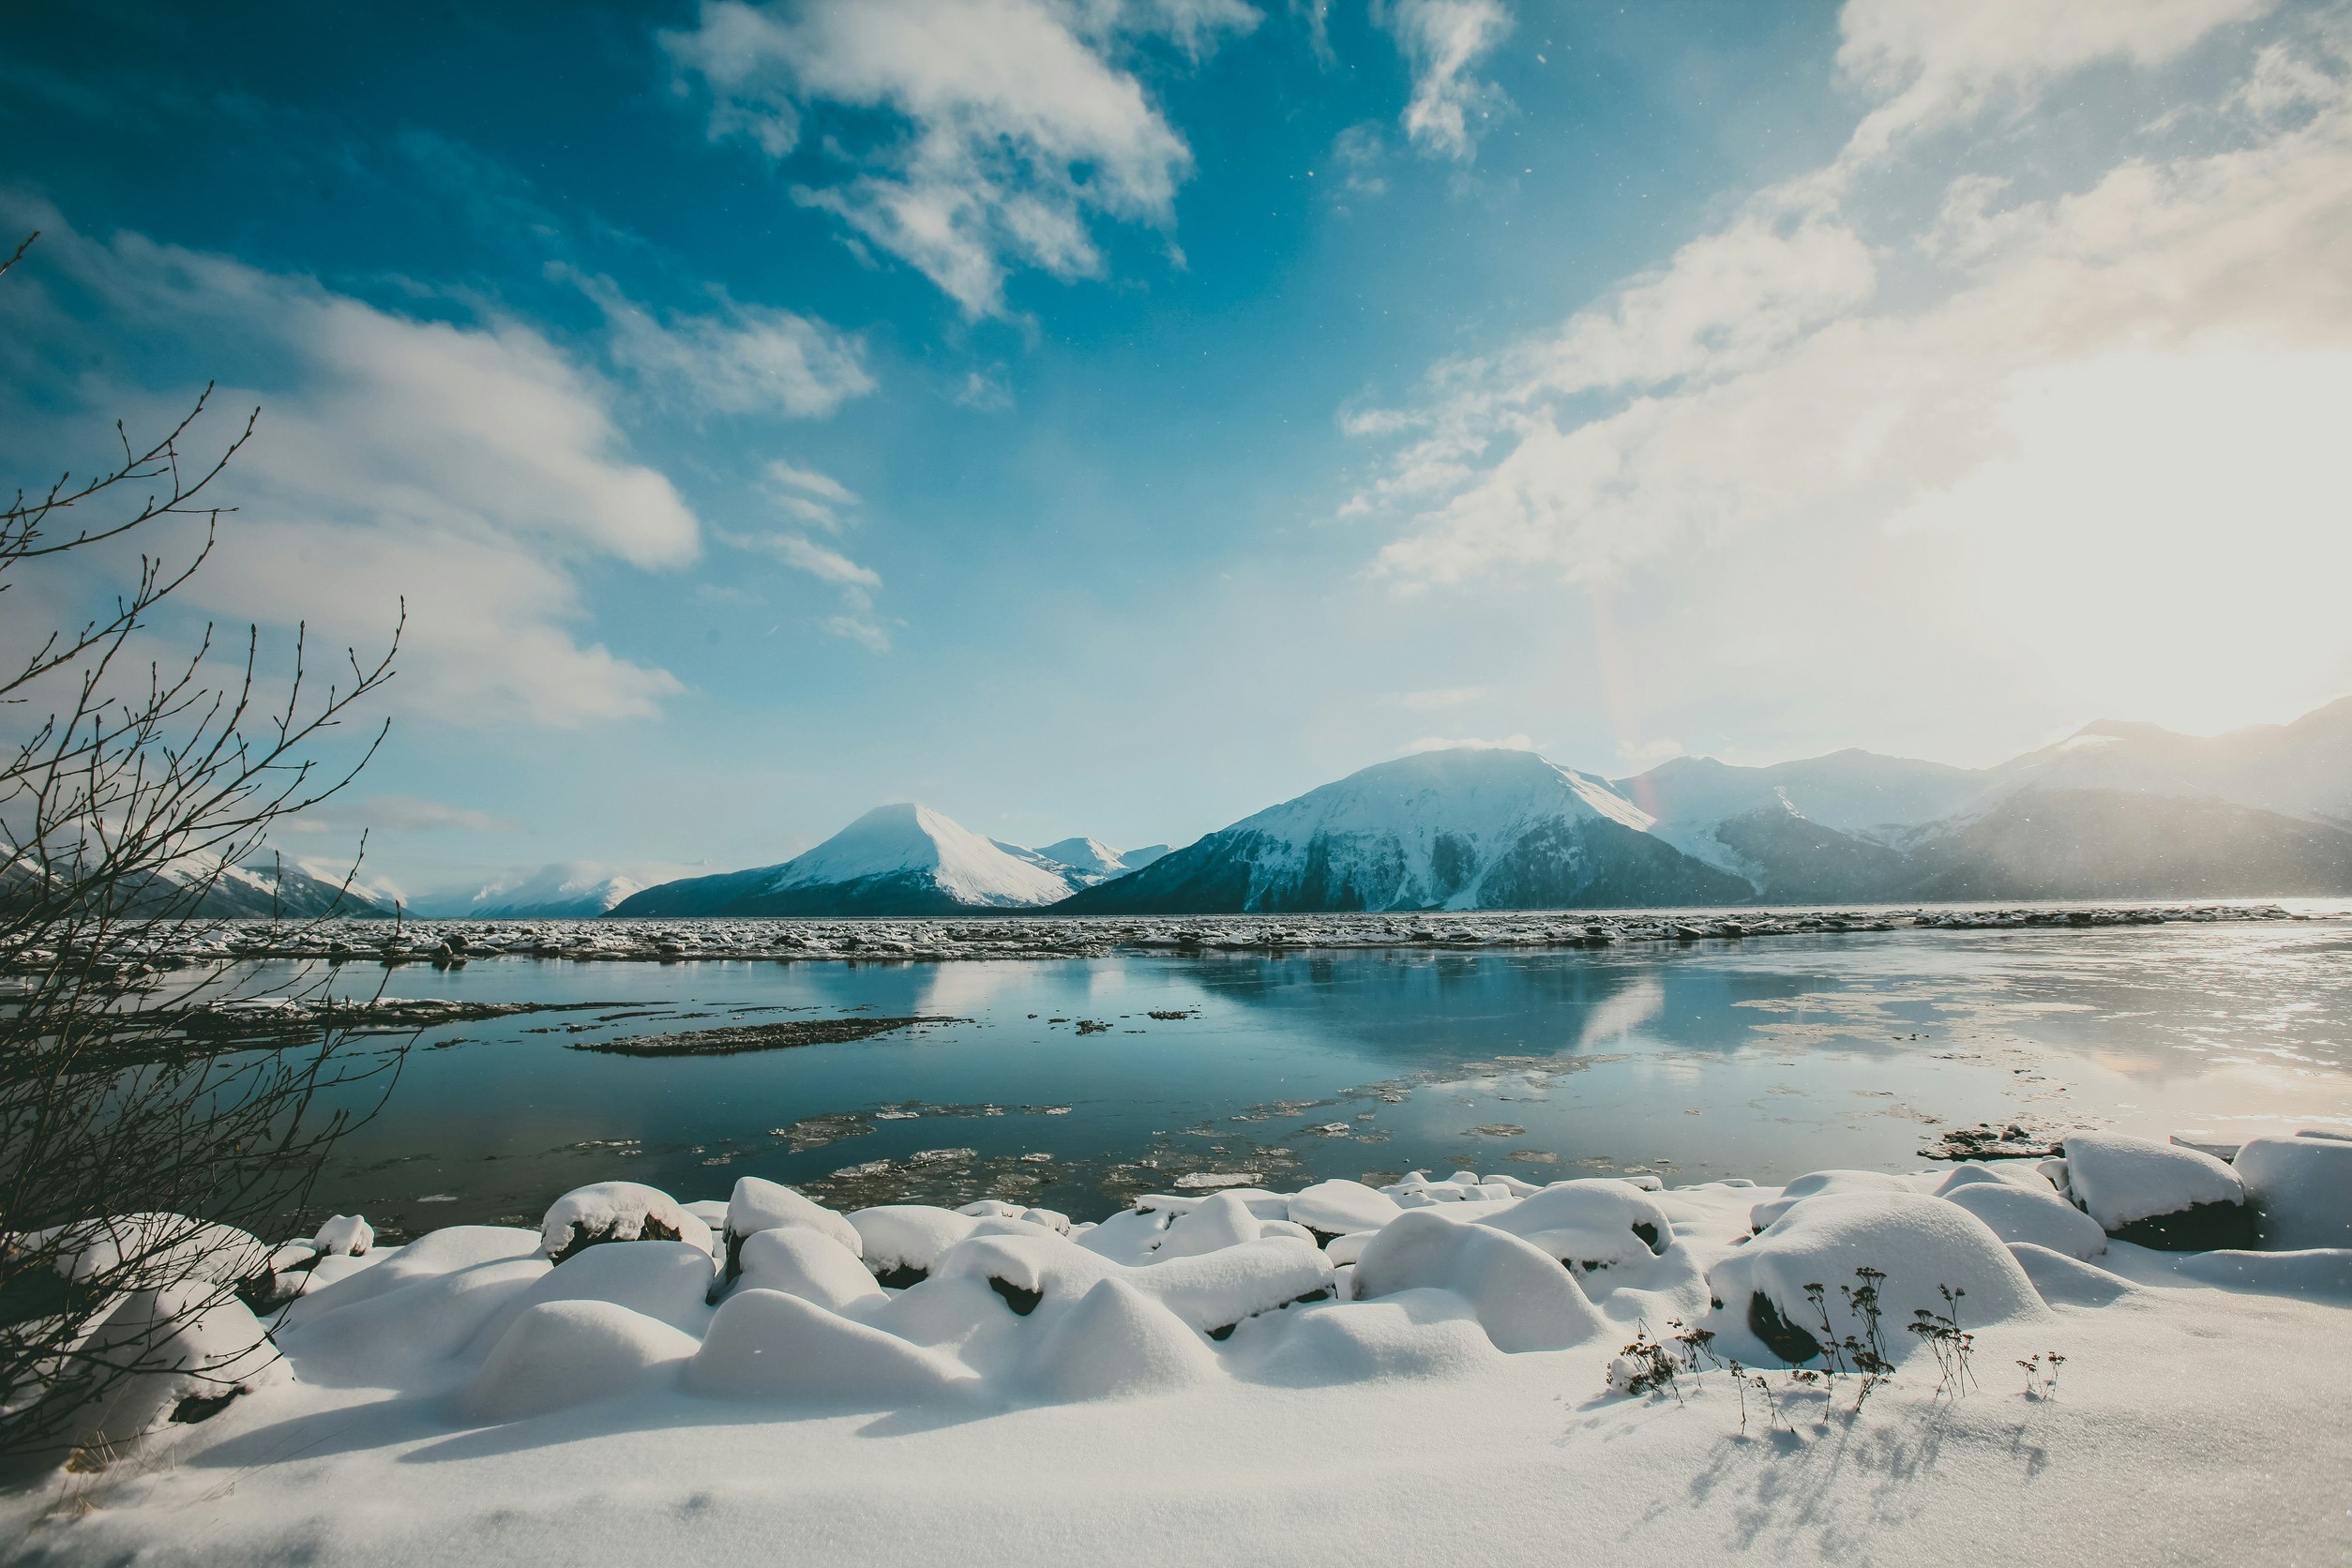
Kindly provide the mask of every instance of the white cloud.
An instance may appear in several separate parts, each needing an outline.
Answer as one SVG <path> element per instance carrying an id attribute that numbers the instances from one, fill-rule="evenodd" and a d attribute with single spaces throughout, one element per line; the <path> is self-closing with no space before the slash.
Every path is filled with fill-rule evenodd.
<path id="1" fill-rule="evenodd" d="M 987 371 L 976 369 L 969 371 L 956 392 L 954 401 L 983 412 L 999 413 L 1010 410 L 1014 404 L 1014 398 L 1003 367 L 999 365 Z"/>
<path id="2" fill-rule="evenodd" d="M 880 574 L 838 550 L 819 543 L 801 533 L 786 530 L 760 535 L 715 530 L 715 537 L 732 548 L 765 554 L 839 590 L 844 611 L 820 624 L 827 633 L 859 642 L 876 652 L 889 651 L 889 632 L 872 617 L 873 595 L 883 585 Z M 840 505 L 855 505 L 858 497 L 828 475 L 776 459 L 763 471 L 773 500 L 789 515 L 838 535 L 843 521 L 832 506 L 809 497 L 821 495 Z"/>
<path id="3" fill-rule="evenodd" d="M 307 834 L 355 830 L 417 832 L 454 830 L 489 833 L 515 831 L 520 824 L 486 812 L 410 795 L 394 794 L 357 798 L 338 795 L 275 824 L 272 831 Z"/>
<path id="4" fill-rule="evenodd" d="M 1474 154 L 1477 137 L 1476 122 L 1503 101 L 1499 88 L 1473 76 L 1474 67 L 1512 30 L 1512 16 L 1500 0 L 1392 0 L 1381 15 L 1412 73 L 1411 95 L 1401 120 L 1412 143 L 1425 152 L 1466 161 Z"/>
<path id="5" fill-rule="evenodd" d="M 881 587 L 881 576 L 839 552 L 797 535 L 780 534 L 757 536 L 721 535 L 724 541 L 741 548 L 761 550 L 773 554 L 786 565 L 833 584 L 870 590 Z"/>
<path id="6" fill-rule="evenodd" d="M 2352 402 L 2352 79 L 2342 53 L 2310 40 L 2260 52 L 2249 76 L 2194 106 L 2206 128 L 2191 152 L 2119 127 L 2107 163 L 2061 192 L 2026 202 L 1984 165 L 2014 142 L 1966 146 L 1951 167 L 1891 163 L 1913 182 L 1889 213 L 1837 181 L 1802 180 L 1764 193 L 1715 231 L 1551 333 L 1435 370 L 1418 403 L 1349 423 L 1395 445 L 1352 508 L 1405 513 L 1379 567 L 1406 586 L 1547 575 L 1620 602 L 1615 657 L 1664 705 L 1756 693 L 1892 703 L 1948 694 L 1943 744 L 1987 709 L 2132 711 L 2188 725 L 2242 723 L 2249 692 L 2294 689 L 2267 713 L 2352 681 L 2352 631 L 2319 601 L 2352 570 L 2352 542 L 2327 476 L 2326 412 Z M 2055 60 L 2172 59 L 2230 7 L 2163 8 L 2144 39 L 2088 27 L 2011 47 L 1937 35 L 1902 44 L 1877 6 L 1858 6 L 1877 59 L 1910 59 L 1914 76 L 1882 82 L 1898 98 L 1934 69 L 1963 84 L 2057 80 Z M 1910 651 L 1889 660 L 1862 651 L 1882 641 Z M 1945 194 L 1919 219 L 1917 190 Z"/>
<path id="7" fill-rule="evenodd" d="M 854 505 L 858 498 L 839 482 L 818 471 L 798 467 L 781 459 L 770 460 L 762 474 L 772 486 L 788 490 L 797 490 L 833 502 L 847 505 Z"/>
<path id="8" fill-rule="evenodd" d="M 852 613 L 845 613 L 828 619 L 822 626 L 829 634 L 857 642 L 877 654 L 889 652 L 892 645 L 888 630 L 869 616 Z"/>
<path id="9" fill-rule="evenodd" d="M 2274 0 L 1849 0 L 1840 16 L 1839 66 L 1883 98 L 1856 129 L 1847 159 L 1882 156 L 1901 136 L 1973 114 L 2002 90 L 2028 90 L 2103 60 L 2121 60 L 2146 68 L 2174 59 L 2221 25 L 2251 19 L 2269 10 Z"/>
<path id="10" fill-rule="evenodd" d="M 239 506 L 213 562 L 187 589 L 187 602 L 215 613 L 280 627 L 307 619 L 321 644 L 380 643 L 406 597 L 409 630 L 387 698 L 398 709 L 456 724 L 572 725 L 652 713 L 678 682 L 579 637 L 584 611 L 574 569 L 602 558 L 642 568 L 676 567 L 699 554 L 699 522 L 662 475 L 633 460 L 611 412 L 611 392 L 528 326 L 493 316 L 464 324 L 397 315 L 297 278 L 126 235 L 101 246 L 74 234 L 53 213 L 39 213 L 43 247 L 60 271 L 91 292 L 111 333 L 139 335 L 201 364 L 237 368 L 213 398 L 219 411 L 264 407 L 258 432 L 229 472 L 224 497 Z M 72 388 L 72 403 L 140 420 L 161 415 L 173 400 L 93 378 Z M 87 331 L 37 294 L 13 295 L 26 327 L 74 343 Z"/>
<path id="11" fill-rule="evenodd" d="M 1403 754 L 1413 755 L 1454 749 L 1495 749 L 1530 751 L 1538 749 L 1531 738 L 1521 732 L 1498 739 L 1425 737 L 1413 741 L 1403 748 Z"/>
<path id="12" fill-rule="evenodd" d="M 695 28 L 660 36 L 683 78 L 699 78 L 711 95 L 713 137 L 746 137 L 778 159 L 799 145 L 803 118 L 821 104 L 884 113 L 901 124 L 904 134 L 871 151 L 850 156 L 829 146 L 828 160 L 851 163 L 846 178 L 794 188 L 797 201 L 835 213 L 862 238 L 917 267 L 973 318 L 1002 313 L 1007 269 L 1027 264 L 1063 279 L 1098 275 L 1104 264 L 1088 229 L 1092 217 L 1167 225 L 1176 187 L 1190 170 L 1190 151 L 1146 98 L 1137 79 L 1106 56 L 1115 32 L 1163 34 L 1197 54 L 1219 32 L 1256 24 L 1257 11 L 1228 0 L 1161 0 L 1148 5 L 1058 4 L 1053 0 L 818 0 L 794 8 L 704 0 Z"/>
<path id="13" fill-rule="evenodd" d="M 671 315 L 665 321 L 626 297 L 611 280 L 559 266 L 553 269 L 591 296 L 606 315 L 612 358 L 618 366 L 670 392 L 689 408 L 730 414 L 763 413 L 807 418 L 832 414 L 842 402 L 875 390 L 859 338 L 784 309 L 741 304 L 714 289 L 714 309 L 701 315 Z"/>

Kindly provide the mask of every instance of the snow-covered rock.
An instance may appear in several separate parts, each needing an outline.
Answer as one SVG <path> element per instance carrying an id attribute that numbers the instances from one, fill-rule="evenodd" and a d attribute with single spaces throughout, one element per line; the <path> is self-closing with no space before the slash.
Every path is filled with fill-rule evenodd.
<path id="1" fill-rule="evenodd" d="M 577 1188 L 557 1200 L 543 1217 L 540 1244 L 550 1260 L 560 1264 L 584 1248 L 607 1243 L 650 1241 L 684 1242 L 711 1255 L 714 1244 L 709 1227 L 664 1192 L 634 1182 L 608 1182 Z"/>
<path id="2" fill-rule="evenodd" d="M 1863 1269 L 1878 1273 L 1879 1353 L 1896 1364 L 1916 1349 L 1917 1338 L 1907 1331 L 1919 1311 L 1955 1319 L 1962 1331 L 2047 1316 L 2040 1297 L 2013 1255 L 1983 1223 L 1951 1201 L 1912 1191 L 1820 1192 L 1790 1207 L 1762 1233 L 1715 1262 L 1705 1276 L 1713 1298 L 1736 1322 L 1743 1322 L 1757 1349 L 1795 1364 L 1818 1354 L 1826 1319 L 1827 1336 L 1868 1343 L 1870 1325 L 1846 1292 L 1865 1287 Z M 1958 1298 L 1956 1307 L 1942 1296 L 1947 1288 Z M 1818 1286 L 1819 1300 L 1809 1298 L 1808 1288 Z"/>
<path id="3" fill-rule="evenodd" d="M 262 1324 L 247 1305 L 208 1280 L 129 1291 L 91 1333 L 81 1350 L 93 1364 L 135 1368 L 129 1375 L 111 1378 L 68 1416 L 63 1435 L 67 1446 L 123 1445 L 171 1422 L 189 1423 L 205 1419 L 237 1396 L 289 1379 L 292 1374 Z"/>
<path id="4" fill-rule="evenodd" d="M 1362 1183 L 1341 1179 L 1318 1183 L 1290 1197 L 1285 1217 L 1331 1237 L 1379 1228 L 1403 1212 L 1395 1199 Z"/>
<path id="5" fill-rule="evenodd" d="M 2306 1133 L 2293 1136 L 2252 1138 L 2239 1149 L 2232 1167 L 2259 1214 L 2262 1245 L 2268 1249 L 2352 1248 L 2352 1142 L 2334 1137 Z"/>
<path id="6" fill-rule="evenodd" d="M 886 1283 L 895 1283 L 894 1275 L 927 1275 L 943 1252 L 971 1236 L 982 1222 L 979 1218 L 927 1205 L 902 1204 L 877 1206 L 854 1212 L 846 1216 L 860 1238 L 859 1251 L 869 1270 Z"/>
<path id="7" fill-rule="evenodd" d="M 1364 1248 L 1353 1270 L 1355 1298 L 1366 1301 L 1421 1288 L 1449 1290 L 1466 1301 L 1495 1347 L 1506 1352 L 1560 1349 L 1585 1341 L 1602 1331 L 1606 1323 L 1568 1271 L 1545 1252 L 1508 1232 L 1457 1223 L 1434 1212 L 1411 1211 L 1390 1223 Z"/>
<path id="8" fill-rule="evenodd" d="M 2079 1259 L 2092 1259 L 2106 1251 L 2107 1235 L 2097 1222 L 2047 1189 L 2038 1193 L 2025 1187 L 1996 1180 L 1962 1184 L 1942 1194 L 1943 1199 L 1978 1217 L 2004 1243 L 2034 1244 Z"/>
<path id="9" fill-rule="evenodd" d="M 2112 1237 L 2169 1250 L 2202 1250 L 2243 1244 L 2254 1240 L 2254 1214 L 2246 1206 L 2244 1185 L 2231 1166 L 2200 1151 L 2118 1133 L 2087 1131 L 2069 1133 L 2062 1141 L 2070 1197 Z"/>
<path id="10" fill-rule="evenodd" d="M 1481 1215 L 1475 1223 L 1508 1231 L 1553 1258 L 1589 1273 L 1615 1265 L 1645 1262 L 1672 1244 L 1675 1231 L 1664 1206 L 1651 1195 L 1622 1181 L 1594 1178 L 1563 1182 L 1540 1190 L 1498 1212 Z"/>
<path id="11" fill-rule="evenodd" d="M 864 1242 L 856 1227 L 844 1216 L 779 1184 L 754 1177 L 739 1178 L 729 1202 L 724 1226 L 727 1268 L 731 1277 L 736 1268 L 739 1250 L 745 1240 L 761 1231 L 795 1225 L 823 1233 L 855 1257 L 863 1257 Z"/>
<path id="12" fill-rule="evenodd" d="M 78 1283 L 100 1281 L 116 1289 L 155 1289 L 193 1282 L 234 1286 L 268 1274 L 273 1249 L 241 1229 L 167 1213 L 139 1213 L 81 1221 L 27 1233 L 14 1249 L 36 1256 L 48 1253 L 60 1275 Z"/>
<path id="13" fill-rule="evenodd" d="M 856 1253 L 826 1232 L 805 1227 L 786 1227 L 759 1230 L 744 1240 L 739 1258 L 740 1288 L 769 1289 L 795 1295 L 837 1313 L 879 1302 L 886 1295 Z"/>
<path id="14" fill-rule="evenodd" d="M 338 1214 L 324 1222 L 314 1236 L 312 1244 L 317 1254 L 323 1256 L 365 1256 L 373 1244 L 373 1230 L 363 1216 Z"/>

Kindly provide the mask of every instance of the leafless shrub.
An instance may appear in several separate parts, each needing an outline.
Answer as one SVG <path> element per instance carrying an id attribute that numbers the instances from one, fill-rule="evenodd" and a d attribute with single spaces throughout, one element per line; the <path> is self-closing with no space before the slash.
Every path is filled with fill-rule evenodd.
<path id="1" fill-rule="evenodd" d="M 320 690 L 298 633 L 281 700 L 272 696 L 257 628 L 249 628 L 241 657 L 220 659 L 207 626 L 186 660 L 136 667 L 160 607 L 206 563 L 226 512 L 208 492 L 253 432 L 258 410 L 204 461 L 183 455 L 212 399 L 208 386 L 180 421 L 151 441 L 115 428 L 120 456 L 88 478 L 68 475 L 0 508 L 0 609 L 23 615 L 28 569 L 137 534 L 143 550 L 112 610 L 52 631 L 0 671 L 0 1452 L 54 1451 L 78 1440 L 78 1414 L 130 1379 L 168 1373 L 184 1393 L 172 1413 L 191 1420 L 237 1385 L 206 1391 L 207 1367 L 188 1361 L 183 1328 L 240 1292 L 265 1306 L 267 1265 L 247 1231 L 282 1230 L 303 1207 L 322 1161 L 368 1093 L 387 1087 L 398 1049 L 354 1057 L 332 1032 L 255 1051 L 192 1044 L 173 1027 L 192 1003 L 233 997 L 254 984 L 227 965 L 170 969 L 166 953 L 214 933 L 225 891 L 255 897 L 254 862 L 272 826 L 344 788 L 382 744 L 379 726 L 331 770 L 317 753 L 390 675 L 399 632 L 380 660 L 346 652 L 349 673 Z M 158 533 L 202 536 L 174 565 L 144 545 Z"/>

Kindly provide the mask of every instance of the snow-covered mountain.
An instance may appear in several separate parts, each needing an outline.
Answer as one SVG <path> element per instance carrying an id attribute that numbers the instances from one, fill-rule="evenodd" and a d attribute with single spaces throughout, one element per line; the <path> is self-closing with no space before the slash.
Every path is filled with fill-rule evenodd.
<path id="1" fill-rule="evenodd" d="M 122 906 L 137 915 L 184 919 L 263 919 L 305 920 L 332 915 L 366 918 L 393 916 L 391 901 L 355 878 L 346 884 L 349 867 L 338 868 L 264 849 L 233 865 L 207 852 L 191 852 L 173 859 L 139 886 L 119 889 Z M 0 863 L 0 904 L 27 896 L 41 879 L 30 857 L 20 855 Z"/>
<path id="2" fill-rule="evenodd" d="M 1123 875 L 1146 866 L 1168 853 L 1168 845 L 1154 845 L 1133 851 L 1118 851 L 1090 837 L 1078 837 L 1042 846 L 1032 852 L 1064 869 L 1074 888 L 1088 886 Z"/>
<path id="3" fill-rule="evenodd" d="M 923 806 L 903 803 L 877 807 L 825 841 L 789 862 L 738 872 L 674 881 L 634 894 L 610 911 L 616 915 L 783 914 L 908 916 L 1053 904 L 1068 896 L 1074 884 L 1064 871 L 1036 852 L 995 842 Z"/>
<path id="4" fill-rule="evenodd" d="M 1736 902 L 1753 896 L 1748 883 L 1696 860 L 1651 833 L 1651 818 L 1602 778 L 1559 766 L 1529 751 L 1456 749 L 1429 752 L 1374 766 L 1242 821 L 1142 869 L 1076 894 L 1063 907 L 1070 913 L 1274 912 L 1566 907 Z"/>
<path id="5" fill-rule="evenodd" d="M 2087 726 L 2066 740 L 1984 772 L 1981 796 L 1958 814 L 1972 818 L 2020 791 L 2106 790 L 2193 800 L 2214 800 L 2352 829 L 2352 698 L 2344 698 L 2286 725 L 2257 726 L 2211 737 L 2182 735 L 2153 725 L 2103 720 Z"/>
<path id="6" fill-rule="evenodd" d="M 415 899 L 411 912 L 427 917 L 500 919 L 594 918 L 603 915 L 632 894 L 688 873 L 688 867 L 652 864 L 616 866 L 595 862 L 559 862 L 534 867 L 514 867 L 476 886 L 450 890 Z"/>
<path id="7" fill-rule="evenodd" d="M 1702 758 L 1680 758 L 1615 787 L 1654 816 L 1654 833 L 1703 862 L 1744 878 L 1766 898 L 1788 900 L 1943 897 L 2190 896 L 2318 894 L 2352 890 L 2342 867 L 2352 841 L 2352 703 L 2347 698 L 2284 726 L 2261 726 L 2211 738 L 2182 735 L 2150 725 L 2101 720 L 2055 744 L 1990 769 L 1969 770 L 1850 750 L 1766 768 L 1739 767 Z"/>

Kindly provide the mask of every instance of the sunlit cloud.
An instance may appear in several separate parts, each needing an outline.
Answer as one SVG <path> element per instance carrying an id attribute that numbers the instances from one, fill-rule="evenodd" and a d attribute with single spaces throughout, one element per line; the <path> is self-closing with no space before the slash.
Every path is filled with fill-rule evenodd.
<path id="1" fill-rule="evenodd" d="M 1130 73 L 1111 62 L 1116 37 L 1157 34 L 1197 58 L 1222 34 L 1254 27 L 1259 13 L 1233 0 L 1152 0 L 1143 4 L 1056 5 L 1049 0 L 824 0 L 792 8 L 705 0 L 693 28 L 660 35 L 682 80 L 708 95 L 711 135 L 746 141 L 779 160 L 802 145 L 805 118 L 831 107 L 884 113 L 895 120 L 898 133 L 855 153 L 829 143 L 826 175 L 792 187 L 795 201 L 834 214 L 860 239 L 913 265 L 974 318 L 1002 314 L 1007 272 L 1021 265 L 1064 279 L 1099 276 L 1105 265 L 1089 226 L 1094 218 L 1167 227 L 1175 190 L 1191 171 L 1191 152 Z"/>
<path id="2" fill-rule="evenodd" d="M 1648 689 L 1877 689 L 1880 673 L 1825 650 L 1877 635 L 1938 645 L 1943 667 L 1912 677 L 2031 684 L 2035 700 L 2142 701 L 2175 723 L 2228 722 L 2219 693 L 2283 657 L 2303 661 L 2314 702 L 2352 675 L 2352 634 L 2309 587 L 2352 572 L 2352 537 L 2324 472 L 2333 442 L 2313 422 L 2352 400 L 2352 290 L 2335 259 L 2352 249 L 2352 76 L 2339 38 L 2323 26 L 2269 49 L 2196 111 L 2215 130 L 2184 153 L 2153 129 L 2118 129 L 2114 154 L 2071 188 L 2026 194 L 1973 147 L 1959 169 L 1906 143 L 1904 128 L 1951 122 L 2060 80 L 2071 63 L 2169 60 L 2250 7 L 2218 3 L 2144 8 L 2089 8 L 2056 28 L 2006 8 L 1916 8 L 1872 0 L 1847 10 L 1848 67 L 1890 95 L 1862 122 L 1906 105 L 1864 150 L 1913 182 L 1897 200 L 1850 188 L 1851 145 L 1840 164 L 1758 193 L 1719 226 L 1549 332 L 1432 369 L 1420 400 L 1348 414 L 1344 427 L 1390 449 L 1347 509 L 1397 520 L 1377 568 L 1400 586 L 1465 585 L 1528 570 L 1627 602 L 1628 659 Z"/>
<path id="3" fill-rule="evenodd" d="M 129 332 L 201 354 L 224 370 L 204 442 L 226 442 L 228 411 L 262 407 L 261 426 L 225 480 L 238 510 L 211 564 L 184 591 L 188 605 L 274 628 L 305 619 L 323 643 L 381 645 L 406 603 L 407 634 L 387 700 L 402 712 L 448 724 L 568 726 L 649 715 L 681 687 L 672 676 L 584 640 L 580 567 L 602 560 L 651 571 L 684 566 L 700 554 L 700 523 L 662 473 L 633 460 L 613 414 L 614 391 L 535 329 L 495 313 L 462 321 L 414 319 L 328 290 L 314 280 L 123 234 L 102 245 L 77 234 L 55 212 L 15 201 L 12 225 L 42 231 L 40 264 L 89 292 L 86 315 L 68 315 L 56 295 L 11 288 L 4 306 L 21 340 L 77 346 L 94 332 Z M 100 375 L 50 390 L 68 409 L 138 421 L 166 418 L 176 405 Z"/>

